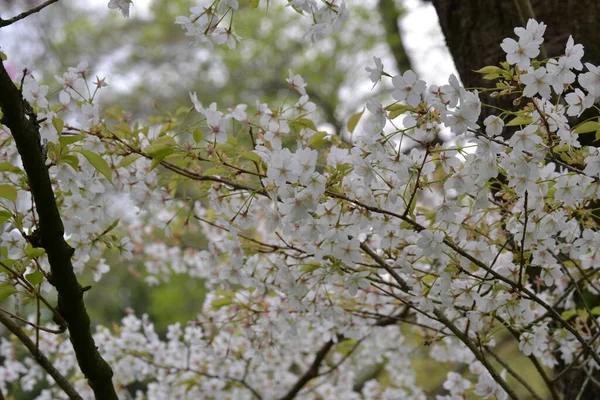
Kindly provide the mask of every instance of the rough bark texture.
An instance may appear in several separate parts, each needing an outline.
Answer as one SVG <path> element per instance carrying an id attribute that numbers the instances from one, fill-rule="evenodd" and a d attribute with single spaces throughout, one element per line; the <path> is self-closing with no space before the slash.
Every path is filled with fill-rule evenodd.
<path id="1" fill-rule="evenodd" d="M 51 283 L 58 292 L 58 310 L 68 325 L 69 337 L 72 344 L 80 367 L 98 400 L 118 400 L 112 381 L 113 371 L 99 353 L 95 344 L 90 328 L 90 319 L 87 313 L 83 299 L 84 291 L 74 272 L 71 260 L 74 251 L 64 239 L 64 229 L 41 147 L 39 129 L 34 113 L 29 110 L 30 106 L 22 97 L 0 61 L 0 107 L 4 114 L 0 122 L 9 128 L 17 146 L 26 173 L 38 216 L 39 230 L 34 233 L 39 243 L 31 243 L 36 247 L 43 247 L 46 251 L 51 269 Z"/>
<path id="2" fill-rule="evenodd" d="M 523 25 L 514 1 L 506 0 L 433 0 L 446 41 L 462 81 L 465 87 L 490 87 L 490 82 L 482 79 L 482 75 L 472 71 L 487 65 L 496 65 L 505 59 L 505 54 L 499 46 L 505 37 L 516 37 L 513 31 L 514 27 Z M 547 24 L 544 46 L 549 57 L 564 55 L 564 47 L 569 35 L 573 35 L 575 42 L 583 44 L 585 49 L 584 61 L 590 62 L 595 65 L 600 64 L 600 42 L 598 35 L 598 21 L 600 21 L 600 0 L 530 0 L 537 20 Z M 557 388 L 566 399 L 599 399 L 600 388 L 579 368 L 574 368 L 556 381 Z M 493 99 L 482 93 L 482 102 L 506 109 L 511 108 L 510 99 Z M 580 140 L 584 145 L 593 145 L 593 135 L 581 135 Z M 495 111 L 485 106 L 482 110 L 482 119 Z M 600 377 L 600 373 L 596 372 L 593 377 L 597 382 Z M 560 364 L 555 371 L 561 371 L 565 366 Z"/>
<path id="3" fill-rule="evenodd" d="M 507 0 L 433 0 L 442 30 L 463 83 L 467 87 L 489 87 L 491 82 L 481 79 L 481 75 L 471 71 L 487 65 L 496 65 L 505 59 L 505 55 L 499 45 L 505 37 L 516 37 L 512 29 L 517 26 L 522 26 L 521 19 L 513 1 Z M 600 21 L 600 3 L 596 0 L 530 0 L 537 20 L 548 24 L 544 44 L 549 57 L 564 55 L 564 47 L 569 35 L 573 35 L 575 42 L 583 44 L 585 48 L 585 60 L 596 65 L 600 63 L 600 42 L 598 35 L 598 21 Z"/>

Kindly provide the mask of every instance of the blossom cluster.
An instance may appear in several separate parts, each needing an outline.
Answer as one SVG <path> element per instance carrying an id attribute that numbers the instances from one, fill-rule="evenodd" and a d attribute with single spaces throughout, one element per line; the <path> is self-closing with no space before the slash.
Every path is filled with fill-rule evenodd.
<path id="1" fill-rule="evenodd" d="M 190 16 L 177 16 L 175 23 L 181 26 L 186 31 L 186 35 L 194 38 L 197 43 L 207 44 L 211 46 L 215 44 L 220 45 L 224 44 L 231 49 L 236 48 L 237 44 L 241 39 L 233 30 L 234 12 L 239 9 L 239 0 L 205 0 L 203 4 L 190 8 Z M 320 6 L 316 0 L 290 0 L 287 5 L 294 8 L 298 13 L 311 15 L 313 24 L 307 35 L 313 42 L 319 40 L 335 31 L 348 17 L 345 1 L 341 0 L 327 1 Z M 259 4 L 258 0 L 250 1 L 250 6 L 256 8 Z M 228 20 L 229 26 L 223 26 Z"/>

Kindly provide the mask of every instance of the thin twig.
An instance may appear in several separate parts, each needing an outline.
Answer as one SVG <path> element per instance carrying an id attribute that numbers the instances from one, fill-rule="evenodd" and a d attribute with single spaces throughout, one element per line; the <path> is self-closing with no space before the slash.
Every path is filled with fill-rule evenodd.
<path id="1" fill-rule="evenodd" d="M 523 271 L 525 267 L 525 260 L 524 256 L 525 246 L 526 235 L 528 219 L 528 192 L 529 191 L 525 190 L 524 199 L 524 221 L 523 232 L 520 249 L 520 259 L 519 278 L 518 283 L 522 288 L 523 284 Z"/>
<path id="2" fill-rule="evenodd" d="M 0 313 L 0 322 L 24 344 L 41 367 L 54 379 L 59 387 L 68 395 L 70 399 L 82 400 L 82 398 L 73 387 L 70 383 L 55 367 L 50 360 L 43 355 L 36 347 L 36 345 L 19 326 L 14 323 L 7 315 Z"/>
<path id="3" fill-rule="evenodd" d="M 539 400 L 543 400 L 533 389 L 526 381 L 505 362 L 487 346 L 483 348 L 511 375 L 526 389 L 529 391 L 533 398 Z"/>
<path id="4" fill-rule="evenodd" d="M 0 28 L 10 25 L 29 16 L 30 15 L 38 12 L 50 5 L 60 0 L 48 0 L 40 5 L 22 13 L 15 16 L 15 17 L 5 20 L 0 17 Z"/>
<path id="5" fill-rule="evenodd" d="M 311 365 L 305 372 L 296 382 L 294 385 L 280 400 L 292 400 L 299 392 L 303 388 L 307 382 L 316 377 L 319 376 L 319 369 L 321 364 L 325 358 L 328 353 L 335 344 L 333 340 L 329 340 L 318 350 L 313 361 Z"/>

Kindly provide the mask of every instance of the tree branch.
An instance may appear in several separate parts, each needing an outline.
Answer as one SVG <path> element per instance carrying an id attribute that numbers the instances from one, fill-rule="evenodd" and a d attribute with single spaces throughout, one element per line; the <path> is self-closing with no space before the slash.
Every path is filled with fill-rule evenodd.
<path id="1" fill-rule="evenodd" d="M 398 9 L 394 0 L 379 0 L 377 5 L 384 29 L 385 29 L 385 39 L 395 60 L 398 71 L 401 72 L 412 69 L 412 65 L 404 47 L 400 30 L 398 24 L 398 19 L 403 15 L 403 10 Z"/>
<path id="2" fill-rule="evenodd" d="M 113 371 L 97 350 L 90 328 L 90 320 L 83 301 L 83 290 L 74 272 L 71 260 L 74 251 L 64 239 L 64 229 L 41 147 L 38 120 L 9 76 L 2 63 L 0 63 L 0 106 L 4 114 L 0 122 L 9 128 L 14 139 L 24 167 L 39 218 L 39 234 L 41 245 L 46 251 L 51 270 L 52 278 L 48 280 L 58 291 L 58 304 L 57 309 L 67 323 L 71 341 L 80 367 L 97 399 L 108 400 L 118 400 L 112 381 Z"/>
<path id="3" fill-rule="evenodd" d="M 24 344 L 38 363 L 56 382 L 59 387 L 68 395 L 70 399 L 81 400 L 82 398 L 73 387 L 70 383 L 54 366 L 51 361 L 42 354 L 33 342 L 22 329 L 11 320 L 7 315 L 0 313 L 0 322 Z"/>
<path id="4" fill-rule="evenodd" d="M 40 11 L 46 7 L 60 0 L 49 0 L 39 5 L 12 18 L 5 20 L 0 17 L 0 28 L 10 25 L 18 21 L 27 17 L 32 14 L 36 13 Z"/>
<path id="5" fill-rule="evenodd" d="M 319 375 L 319 369 L 321 364 L 330 350 L 335 344 L 333 340 L 329 340 L 320 348 L 316 354 L 312 364 L 298 380 L 295 384 L 280 400 L 292 400 L 299 392 L 304 386 L 308 382 Z"/>

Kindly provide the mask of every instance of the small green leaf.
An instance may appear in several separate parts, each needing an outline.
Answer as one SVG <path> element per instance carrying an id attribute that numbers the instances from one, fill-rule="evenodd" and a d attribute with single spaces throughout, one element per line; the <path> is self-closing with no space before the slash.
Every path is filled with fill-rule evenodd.
<path id="1" fill-rule="evenodd" d="M 61 119 L 56 117 L 52 119 L 52 123 L 59 135 L 62 135 L 64 125 L 64 121 Z"/>
<path id="2" fill-rule="evenodd" d="M 596 121 L 587 121 L 580 124 L 576 127 L 574 131 L 576 134 L 580 134 L 599 131 L 600 127 L 600 123 Z"/>
<path id="3" fill-rule="evenodd" d="M 104 230 L 104 234 L 106 234 L 110 232 L 115 228 L 116 228 L 120 221 L 120 218 L 117 218 L 116 220 L 111 223 L 109 227 L 108 227 Z"/>
<path id="4" fill-rule="evenodd" d="M 309 263 L 302 266 L 301 271 L 305 273 L 309 273 L 314 271 L 320 268 L 321 266 L 320 264 L 313 262 L 311 263 Z"/>
<path id="5" fill-rule="evenodd" d="M 139 154 L 133 153 L 122 158 L 118 166 L 120 168 L 124 168 L 130 165 L 134 162 L 140 157 L 141 157 Z"/>
<path id="6" fill-rule="evenodd" d="M 10 185 L 6 184 L 0 184 L 0 197 L 6 198 L 10 201 L 15 202 L 17 198 L 17 189 L 14 187 Z"/>
<path id="7" fill-rule="evenodd" d="M 0 172 L 5 172 L 22 173 L 23 171 L 18 167 L 9 162 L 0 162 Z"/>
<path id="8" fill-rule="evenodd" d="M 487 74 L 499 74 L 503 72 L 504 71 L 500 68 L 495 66 L 487 66 L 478 70 L 474 70 L 472 71 L 476 73 Z"/>
<path id="9" fill-rule="evenodd" d="M 561 313 L 561 317 L 566 321 L 567 321 L 578 313 L 576 309 L 570 309 L 572 310 L 567 310 Z"/>
<path id="10" fill-rule="evenodd" d="M 163 159 L 155 158 L 151 160 L 151 165 L 148 172 L 150 172 L 152 171 L 159 166 Z"/>
<path id="11" fill-rule="evenodd" d="M 262 162 L 262 160 L 258 154 L 252 151 L 247 151 L 242 154 L 242 158 L 244 158 L 255 162 L 258 163 Z"/>
<path id="12" fill-rule="evenodd" d="M 42 282 L 42 281 L 44 277 L 43 273 L 41 271 L 37 271 L 29 274 L 26 274 L 25 277 L 29 283 L 35 286 Z"/>
<path id="13" fill-rule="evenodd" d="M 25 252 L 28 257 L 32 259 L 43 256 L 45 253 L 45 249 L 40 247 L 34 247 L 29 243 L 28 242 L 26 247 Z"/>
<path id="14" fill-rule="evenodd" d="M 229 298 L 219 298 L 212 301 L 211 305 L 214 310 L 216 310 L 229 305 L 233 304 L 233 300 Z"/>
<path id="15" fill-rule="evenodd" d="M 300 118 L 290 122 L 290 125 L 296 129 L 309 128 L 317 132 L 317 128 L 313 121 L 309 119 L 305 118 Z"/>
<path id="16" fill-rule="evenodd" d="M 82 140 L 85 137 L 82 135 L 64 135 L 59 137 L 59 142 L 62 146 L 66 146 L 77 142 Z"/>
<path id="17" fill-rule="evenodd" d="M 389 113 L 388 117 L 393 120 L 394 119 L 400 115 L 405 113 L 406 111 L 413 110 L 414 108 L 407 105 L 396 103 L 386 107 L 386 109 Z"/>
<path id="18" fill-rule="evenodd" d="M 600 306 L 597 306 L 595 307 L 590 310 L 592 315 L 598 316 L 599 314 L 600 316 Z"/>
<path id="19" fill-rule="evenodd" d="M 228 170 L 224 168 L 216 167 L 212 168 L 211 168 L 203 172 L 203 175 L 226 175 L 228 172 Z"/>
<path id="20" fill-rule="evenodd" d="M 15 264 L 15 260 L 10 259 L 4 257 L 7 257 L 8 251 L 6 247 L 2 246 L 0 246 L 0 254 L 4 259 L 2 260 L 2 264 L 0 264 L 0 273 L 9 273 L 9 268 L 10 268 Z"/>
<path id="21" fill-rule="evenodd" d="M 159 138 L 154 141 L 149 145 L 144 148 L 144 152 L 151 156 L 153 159 L 157 159 L 161 160 L 171 154 L 175 152 L 174 148 L 176 145 L 176 143 L 172 136 L 164 136 Z"/>
<path id="22" fill-rule="evenodd" d="M 350 133 L 353 133 L 357 125 L 365 110 L 364 107 L 360 112 L 353 114 L 349 119 L 347 123 L 347 128 Z"/>
<path id="23" fill-rule="evenodd" d="M 79 159 L 76 155 L 69 154 L 67 155 L 62 156 L 61 161 L 69 165 L 75 170 L 77 171 L 79 167 Z"/>
<path id="24" fill-rule="evenodd" d="M 493 80 L 499 78 L 501 75 L 497 73 L 490 73 L 492 74 L 487 74 L 482 77 L 483 79 L 488 80 Z"/>
<path id="25" fill-rule="evenodd" d="M 321 147 L 326 143 L 327 143 L 326 137 L 328 136 L 328 132 L 320 131 L 322 132 L 317 132 L 310 137 L 307 142 L 307 145 L 316 149 L 320 148 Z"/>
<path id="26" fill-rule="evenodd" d="M 248 0 L 249 2 L 249 7 L 253 9 L 257 8 L 259 4 L 259 1 L 261 0 Z"/>
<path id="27" fill-rule="evenodd" d="M 10 296 L 15 293 L 17 293 L 17 290 L 10 284 L 6 283 L 4 284 L 0 284 L 0 301 L 4 300 Z"/>
<path id="28" fill-rule="evenodd" d="M 505 124 L 507 125 L 504 126 L 516 126 L 527 125 L 529 124 L 534 120 L 530 117 L 517 116 L 517 117 Z"/>
<path id="29" fill-rule="evenodd" d="M 12 214 L 9 212 L 4 210 L 0 210 L 0 225 L 2 224 L 12 217 Z"/>
<path id="30" fill-rule="evenodd" d="M 108 181 L 112 183 L 112 171 L 106 161 L 100 155 L 88 150 L 81 150 L 81 152 L 94 168 L 104 176 L 105 176 Z"/>
<path id="31" fill-rule="evenodd" d="M 7 60 L 7 56 L 4 52 L 0 51 L 0 60 L 5 61 Z"/>
<path id="32" fill-rule="evenodd" d="M 196 143 L 200 143 L 202 141 L 203 137 L 203 133 L 201 129 L 199 127 L 192 132 L 192 135 Z"/>
<path id="33" fill-rule="evenodd" d="M 1 106 L 0 108 L 0 120 L 2 118 L 4 114 L 3 113 Z"/>

